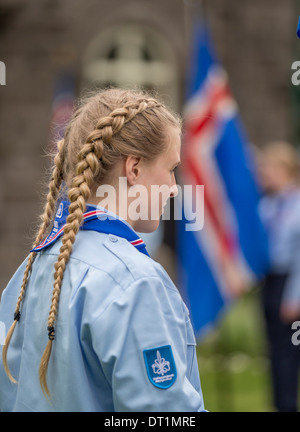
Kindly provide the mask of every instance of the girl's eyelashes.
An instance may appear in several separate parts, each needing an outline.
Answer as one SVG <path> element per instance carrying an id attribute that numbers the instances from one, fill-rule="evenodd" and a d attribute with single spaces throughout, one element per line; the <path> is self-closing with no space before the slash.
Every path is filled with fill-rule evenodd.
<path id="1" fill-rule="evenodd" d="M 175 166 L 171 171 L 171 173 L 172 173 L 176 174 L 178 166 L 179 166 L 179 164 Z"/>

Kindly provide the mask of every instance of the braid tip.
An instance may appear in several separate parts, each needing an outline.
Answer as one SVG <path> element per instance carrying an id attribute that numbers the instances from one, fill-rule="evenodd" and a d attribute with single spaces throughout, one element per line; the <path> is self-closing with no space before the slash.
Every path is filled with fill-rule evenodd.
<path id="1" fill-rule="evenodd" d="M 52 339 L 49 339 L 49 340 L 44 351 L 40 364 L 39 371 L 39 375 L 40 383 L 42 391 L 46 398 L 50 398 L 50 393 L 47 382 L 47 373 L 49 360 L 52 348 Z"/>

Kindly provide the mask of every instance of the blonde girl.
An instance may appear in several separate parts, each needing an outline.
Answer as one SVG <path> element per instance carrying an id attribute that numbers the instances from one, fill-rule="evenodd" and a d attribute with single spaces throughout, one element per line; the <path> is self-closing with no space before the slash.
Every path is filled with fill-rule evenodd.
<path id="1" fill-rule="evenodd" d="M 110 89 L 98 93 L 82 101 L 65 131 L 64 139 L 58 142 L 53 171 L 46 203 L 40 226 L 30 254 L 14 275 L 3 293 L 0 308 L 0 319 L 8 330 L 0 364 L 0 411 L 200 411 L 204 410 L 195 349 L 195 340 L 188 313 L 178 291 L 162 267 L 149 257 L 145 245 L 135 232 L 153 232 L 158 226 L 165 202 L 151 191 L 151 185 L 168 186 L 171 198 L 177 194 L 174 170 L 180 161 L 180 120 L 161 103 L 144 92 Z M 116 193 L 109 196 L 97 193 L 98 187 L 107 185 Z M 158 215 L 151 219 L 151 209 L 155 205 Z M 136 200 L 133 190 L 140 191 L 138 206 Z M 120 178 L 125 179 L 125 187 L 120 191 Z M 144 212 L 138 213 L 138 207 L 142 207 Z"/>

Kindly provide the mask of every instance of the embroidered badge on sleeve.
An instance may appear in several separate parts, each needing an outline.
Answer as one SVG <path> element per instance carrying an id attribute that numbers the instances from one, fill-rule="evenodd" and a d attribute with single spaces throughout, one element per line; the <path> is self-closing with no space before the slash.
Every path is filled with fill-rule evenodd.
<path id="1" fill-rule="evenodd" d="M 169 345 L 163 346 L 143 351 L 146 368 L 148 377 L 151 383 L 155 386 L 162 389 L 166 389 L 172 386 L 176 379 L 177 373 L 174 359 L 171 346 Z"/>

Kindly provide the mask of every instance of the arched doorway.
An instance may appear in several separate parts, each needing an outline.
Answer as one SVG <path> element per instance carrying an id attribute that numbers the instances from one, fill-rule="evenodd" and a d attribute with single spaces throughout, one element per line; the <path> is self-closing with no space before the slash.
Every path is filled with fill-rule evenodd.
<path id="1" fill-rule="evenodd" d="M 138 23 L 127 23 L 111 26 L 101 31 L 89 44 L 83 57 L 83 65 L 82 70 L 84 87 L 104 87 L 110 85 L 130 87 L 139 87 L 148 90 L 155 90 L 165 99 L 167 104 L 177 110 L 179 106 L 179 86 L 178 61 L 173 47 L 167 38 L 161 33 L 152 27 Z"/>

